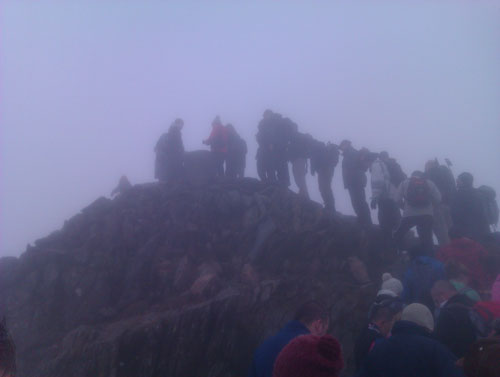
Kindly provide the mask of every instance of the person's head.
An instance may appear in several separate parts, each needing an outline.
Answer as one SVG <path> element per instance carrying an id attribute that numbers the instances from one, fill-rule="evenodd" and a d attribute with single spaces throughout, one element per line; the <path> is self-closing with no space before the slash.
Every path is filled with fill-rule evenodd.
<path id="1" fill-rule="evenodd" d="M 434 159 L 435 160 L 430 160 L 426 162 L 425 167 L 425 172 L 427 172 L 434 168 L 439 166 L 439 165 L 438 161 Z"/>
<path id="2" fill-rule="evenodd" d="M 413 172 L 412 171 L 411 177 L 422 178 L 424 178 L 424 173 L 421 171 L 417 170 Z"/>
<path id="3" fill-rule="evenodd" d="M 473 175 L 467 172 L 464 172 L 459 175 L 456 180 L 457 188 L 464 189 L 468 189 L 473 187 Z"/>
<path id="4" fill-rule="evenodd" d="M 464 372 L 467 377 L 496 377 L 500 376 L 500 340 L 493 338 L 486 338 L 478 341 L 472 345 L 467 353 L 464 357 L 463 364 L 463 368 Z"/>
<path id="5" fill-rule="evenodd" d="M 171 124 L 170 128 L 172 129 L 176 129 L 181 130 L 183 128 L 184 122 L 181 118 L 176 118 L 172 124 Z"/>
<path id="6" fill-rule="evenodd" d="M 400 280 L 399 280 L 395 278 L 389 273 L 384 273 L 382 276 L 382 284 L 380 290 L 380 292 L 387 291 L 393 292 L 395 297 L 396 297 L 400 296 L 403 290 L 403 286 Z"/>
<path id="7" fill-rule="evenodd" d="M 379 156 L 380 160 L 384 161 L 384 162 L 389 160 L 389 155 L 387 151 L 383 151 L 379 153 Z"/>
<path id="8" fill-rule="evenodd" d="M 401 316 L 401 320 L 411 322 L 417 324 L 431 333 L 434 329 L 434 320 L 432 314 L 429 309 L 425 305 L 417 303 L 413 303 L 404 308 Z"/>
<path id="9" fill-rule="evenodd" d="M 379 328 L 380 332 L 383 336 L 387 336 L 390 332 L 395 322 L 400 319 L 403 308 L 402 302 L 396 298 L 386 298 L 379 302 L 375 302 L 372 306 L 370 310 L 369 317 L 369 321 L 374 324 Z"/>
<path id="10" fill-rule="evenodd" d="M 342 152 L 344 152 L 352 146 L 352 142 L 346 139 L 340 143 L 339 148 Z"/>
<path id="11" fill-rule="evenodd" d="M 294 317 L 295 320 L 299 321 L 305 325 L 309 330 L 311 334 L 320 336 L 325 335 L 327 331 L 329 326 L 329 312 L 325 305 L 317 301 L 310 301 L 303 304 L 297 311 Z"/>
<path id="12" fill-rule="evenodd" d="M 13 341 L 11 337 L 7 331 L 4 320 L 0 324 L 0 376 L 5 377 L 14 377 L 16 373 L 16 367 L 15 346 Z"/>
<path id="13" fill-rule="evenodd" d="M 336 339 L 329 335 L 320 336 L 312 335 L 302 335 L 294 339 L 282 349 L 275 362 L 273 372 L 273 377 L 305 377 L 309 376 L 320 377 L 338 377 L 344 365 L 341 345 Z"/>
<path id="14" fill-rule="evenodd" d="M 269 118 L 273 115 L 273 111 L 269 109 L 266 109 L 263 113 L 263 118 L 265 119 Z"/>
<path id="15" fill-rule="evenodd" d="M 461 282 L 468 286 L 470 280 L 470 272 L 468 268 L 459 262 L 454 260 L 451 260 L 446 263 L 445 268 L 446 275 L 448 279 Z"/>
<path id="16" fill-rule="evenodd" d="M 217 115 L 212 122 L 212 126 L 214 127 L 222 125 L 222 123 L 220 118 L 221 117 Z"/>
<path id="17" fill-rule="evenodd" d="M 440 280 L 435 282 L 431 290 L 431 295 L 436 307 L 440 306 L 458 293 L 454 286 L 450 282 L 446 280 Z"/>

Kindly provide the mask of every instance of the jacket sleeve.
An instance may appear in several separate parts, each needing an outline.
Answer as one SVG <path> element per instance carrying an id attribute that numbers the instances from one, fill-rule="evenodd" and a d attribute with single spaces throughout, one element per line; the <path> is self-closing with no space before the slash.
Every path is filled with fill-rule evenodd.
<path id="1" fill-rule="evenodd" d="M 435 184 L 432 181 L 428 180 L 427 181 L 427 182 L 429 186 L 433 204 L 436 205 L 437 205 L 442 202 L 441 201 L 442 199 L 441 194 L 439 190 Z"/>
<path id="2" fill-rule="evenodd" d="M 395 199 L 395 200 L 398 205 L 402 205 L 403 203 L 404 194 L 406 190 L 407 182 L 407 180 L 404 180 L 399 186 L 396 192 Z"/>
<path id="3" fill-rule="evenodd" d="M 378 199 L 383 195 L 386 190 L 386 179 L 382 163 L 379 161 L 374 161 L 371 166 L 370 170 L 371 174 L 371 181 L 372 197 Z"/>

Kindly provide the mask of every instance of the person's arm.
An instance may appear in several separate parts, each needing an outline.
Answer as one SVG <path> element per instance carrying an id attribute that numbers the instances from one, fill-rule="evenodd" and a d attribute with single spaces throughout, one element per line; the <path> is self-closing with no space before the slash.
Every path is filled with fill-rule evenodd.
<path id="1" fill-rule="evenodd" d="M 395 199 L 396 203 L 400 206 L 402 206 L 404 197 L 404 193 L 406 189 L 406 182 L 408 181 L 404 180 L 406 181 L 401 182 L 396 192 Z"/>

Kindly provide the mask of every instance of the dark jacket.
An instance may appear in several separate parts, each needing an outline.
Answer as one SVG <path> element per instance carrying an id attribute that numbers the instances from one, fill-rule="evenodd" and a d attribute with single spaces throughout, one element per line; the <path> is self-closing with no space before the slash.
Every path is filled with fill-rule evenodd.
<path id="1" fill-rule="evenodd" d="M 467 237 L 475 240 L 480 241 L 484 235 L 490 232 L 488 221 L 481 196 L 477 189 L 473 188 L 460 188 L 457 191 L 451 206 L 451 213 L 454 226 L 460 230 Z"/>
<path id="2" fill-rule="evenodd" d="M 370 351 L 372 350 L 376 343 L 385 338 L 380 332 L 379 327 L 372 323 L 369 323 L 362 331 L 358 337 L 355 344 L 354 349 L 354 357 L 355 361 L 356 369 L 360 369 Z"/>
<path id="3" fill-rule="evenodd" d="M 442 203 L 449 205 L 454 197 L 456 193 L 456 185 L 455 180 L 453 174 L 450 169 L 446 166 L 442 165 L 438 165 L 431 168 L 425 174 L 426 178 L 432 181 L 436 185 L 439 190 L 441 194 L 442 199 Z"/>
<path id="4" fill-rule="evenodd" d="M 404 321 L 399 321 L 394 325 L 391 337 L 378 343 L 375 347 L 368 355 L 358 377 L 462 377 L 464 376 L 461 370 L 455 366 L 456 358 L 448 349 L 430 336 L 426 329 L 412 322 Z"/>
<path id="5" fill-rule="evenodd" d="M 274 363 L 278 355 L 281 351 L 290 341 L 298 336 L 308 334 L 311 332 L 300 322 L 295 320 L 288 323 L 275 335 L 265 340 L 255 351 L 251 367 L 249 372 L 248 377 L 272 377 Z"/>
<path id="6" fill-rule="evenodd" d="M 366 188 L 367 180 L 364 168 L 361 164 L 360 159 L 359 152 L 351 146 L 345 150 L 343 154 L 342 167 L 342 171 L 344 186 L 346 189 L 360 187 Z"/>
<path id="7" fill-rule="evenodd" d="M 338 163 L 339 159 L 339 154 L 338 147 L 332 144 L 326 144 L 322 142 L 316 140 L 312 140 L 311 145 L 311 173 L 315 174 L 317 172 L 323 169 L 329 168 L 333 170 Z"/>
<path id="8" fill-rule="evenodd" d="M 430 292 L 430 291 L 434 283 L 439 280 L 445 279 L 445 272 L 443 263 L 431 257 L 425 256 L 418 256 L 411 261 L 409 266 L 404 275 L 403 282 L 403 286 L 402 299 L 407 303 L 412 303 L 416 302 L 426 305 L 432 312 L 434 305 Z"/>
<path id="9" fill-rule="evenodd" d="M 288 157 L 291 162 L 299 158 L 307 158 L 311 157 L 311 149 L 313 140 L 311 135 L 298 132 L 294 132 L 291 136 L 289 145 L 288 150 Z"/>
<path id="10" fill-rule="evenodd" d="M 476 339 L 476 335 L 475 328 L 469 316 L 469 312 L 474 305 L 473 301 L 463 294 L 457 294 L 449 299 L 447 303 L 439 310 L 435 331 L 435 338 L 450 349 L 454 353 L 456 357 L 461 358 L 466 354 L 469 348 Z"/>

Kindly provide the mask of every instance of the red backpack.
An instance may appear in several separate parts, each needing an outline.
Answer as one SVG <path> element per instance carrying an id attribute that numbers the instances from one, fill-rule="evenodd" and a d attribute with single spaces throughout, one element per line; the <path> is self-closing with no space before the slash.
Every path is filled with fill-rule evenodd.
<path id="1" fill-rule="evenodd" d="M 413 207 L 423 207 L 427 206 L 431 204 L 431 195 L 428 183 L 427 183 L 426 179 L 418 177 L 411 177 L 408 186 L 406 194 L 406 200 L 409 205 Z"/>

